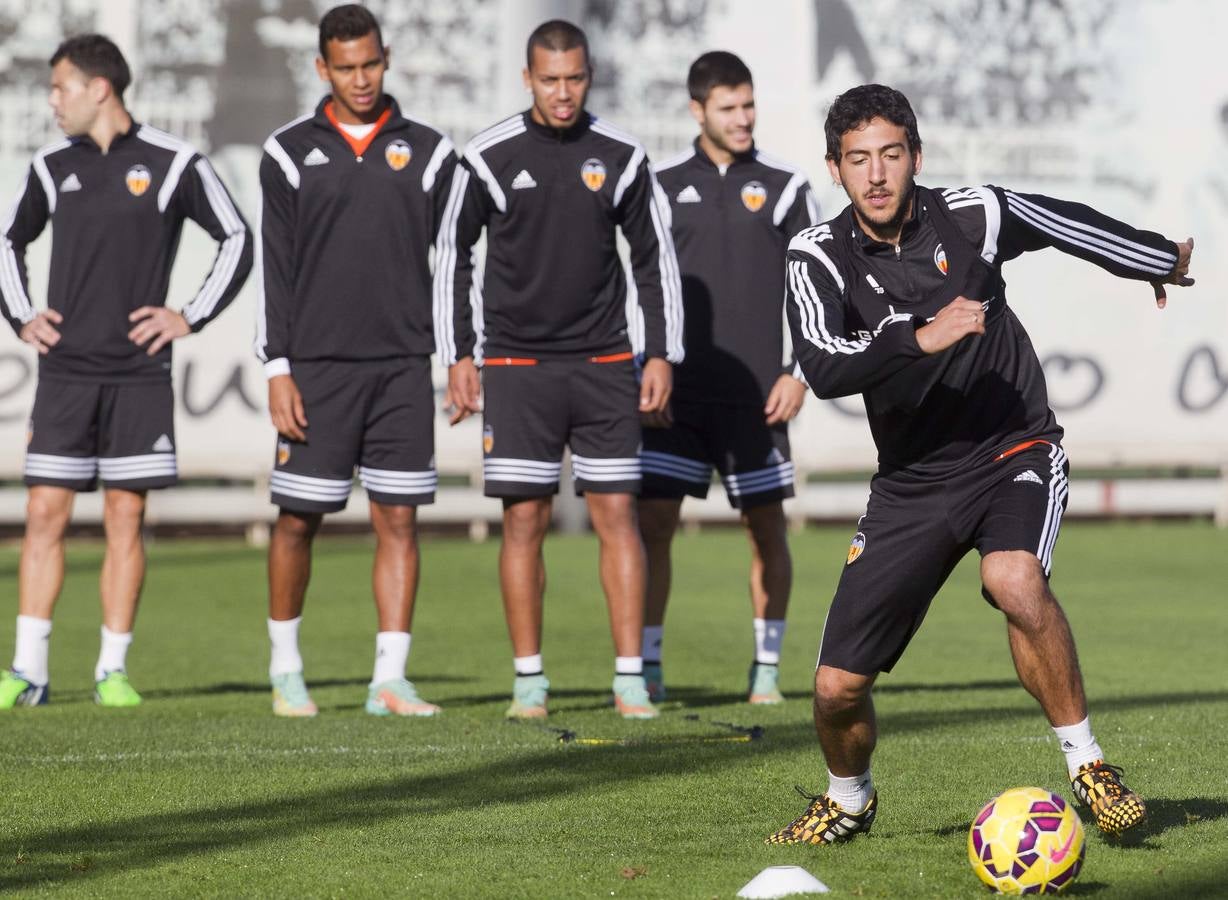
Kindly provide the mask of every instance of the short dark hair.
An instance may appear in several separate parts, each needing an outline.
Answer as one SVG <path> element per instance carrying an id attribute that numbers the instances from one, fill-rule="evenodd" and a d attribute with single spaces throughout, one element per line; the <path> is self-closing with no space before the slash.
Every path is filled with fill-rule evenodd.
<path id="1" fill-rule="evenodd" d="M 578 48 L 583 48 L 587 68 L 591 71 L 592 67 L 590 50 L 586 35 L 579 27 L 565 20 L 553 19 L 540 24 L 530 35 L 526 44 L 526 67 L 532 69 L 533 48 L 538 47 L 550 52 L 565 52 Z"/>
<path id="2" fill-rule="evenodd" d="M 735 88 L 743 84 L 753 84 L 751 72 L 740 57 L 730 52 L 717 50 L 704 53 L 693 62 L 688 72 L 687 81 L 687 88 L 691 98 L 701 104 L 705 103 L 713 89 L 717 86 Z"/>
<path id="3" fill-rule="evenodd" d="M 863 126 L 874 118 L 880 118 L 905 129 L 910 153 L 915 154 L 921 149 L 922 142 L 918 131 L 916 117 L 907 98 L 898 90 L 879 84 L 867 84 L 850 89 L 837 97 L 828 112 L 825 124 L 826 158 L 838 163 L 841 157 L 841 139 L 843 134 Z"/>
<path id="4" fill-rule="evenodd" d="M 321 19 L 319 25 L 319 51 L 321 59 L 328 63 L 327 44 L 330 40 L 348 41 L 358 39 L 374 32 L 382 57 L 384 50 L 384 44 L 380 27 L 376 17 L 365 7 L 358 4 L 346 4 L 329 9 Z"/>
<path id="5" fill-rule="evenodd" d="M 103 35 L 91 33 L 69 37 L 60 44 L 48 62 L 53 67 L 65 59 L 89 78 L 101 77 L 109 82 L 116 97 L 122 102 L 124 92 L 131 82 L 131 71 L 122 53 L 114 42 Z"/>

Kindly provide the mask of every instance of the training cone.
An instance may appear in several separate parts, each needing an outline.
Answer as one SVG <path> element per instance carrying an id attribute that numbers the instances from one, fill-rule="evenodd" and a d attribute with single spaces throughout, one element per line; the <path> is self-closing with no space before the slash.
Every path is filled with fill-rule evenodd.
<path id="1" fill-rule="evenodd" d="M 776 898 L 802 894 L 828 893 L 829 889 L 826 885 L 800 866 L 773 866 L 765 869 L 758 874 L 739 891 L 736 896 L 742 898 Z"/>

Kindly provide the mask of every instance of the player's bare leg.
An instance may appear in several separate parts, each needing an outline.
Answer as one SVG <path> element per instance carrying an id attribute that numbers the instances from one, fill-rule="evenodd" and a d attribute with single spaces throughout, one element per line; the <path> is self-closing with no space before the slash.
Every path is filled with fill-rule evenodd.
<path id="1" fill-rule="evenodd" d="M 660 499 L 639 499 L 637 509 L 638 526 L 645 550 L 646 568 L 646 581 L 644 623 L 642 639 L 643 672 L 650 699 L 656 702 L 665 699 L 666 693 L 662 665 L 663 625 L 672 582 L 672 542 L 679 523 L 682 498 L 664 498 Z"/>
<path id="2" fill-rule="evenodd" d="M 682 498 L 674 499 L 639 499 L 638 504 L 638 526 L 643 543 L 647 568 L 644 619 L 645 627 L 659 626 L 663 625 L 671 587 L 672 577 L 671 547 L 679 522 Z"/>
<path id="3" fill-rule="evenodd" d="M 1103 754 L 1091 731 L 1083 683 L 1071 630 L 1063 611 L 1048 586 L 1040 560 L 1028 551 L 1000 551 L 987 554 L 981 561 L 981 581 L 1007 619 L 1008 635 L 1016 670 L 1023 686 L 1039 701 L 1062 747 L 1075 796 L 1091 809 L 1101 830 L 1116 836 L 1142 822 L 1146 815 L 1144 802 L 1120 780 L 1121 770 L 1105 763 Z"/>
<path id="4" fill-rule="evenodd" d="M 987 590 L 1006 617 L 1009 642 L 1017 673 L 1023 686 L 1039 702 L 1052 726 L 1072 725 L 1087 717 L 1087 706 L 1073 638 L 1066 617 L 1048 586 L 1041 563 L 1035 555 L 1026 551 L 998 551 L 986 555 L 981 561 L 981 579 Z"/>
<path id="5" fill-rule="evenodd" d="M 7 709 L 16 706 L 39 706 L 47 703 L 49 698 L 49 644 L 52 614 L 64 580 L 64 539 L 76 492 L 64 487 L 37 485 L 29 488 L 27 505 L 26 528 L 22 546 L 18 581 L 19 599 L 14 656 L 11 670 L 0 671 L 0 708 Z"/>
<path id="6" fill-rule="evenodd" d="M 270 537 L 268 568 L 270 598 L 269 618 L 276 621 L 296 619 L 302 615 L 304 600 L 310 578 L 313 541 L 322 521 L 322 514 L 298 512 L 281 508 Z"/>
<path id="7" fill-rule="evenodd" d="M 65 533 L 70 519 L 76 493 L 71 489 L 46 485 L 36 485 L 29 488 L 27 505 L 26 526 L 21 552 L 19 572 L 19 615 L 50 620 L 64 580 Z"/>
<path id="8" fill-rule="evenodd" d="M 500 578 L 505 615 L 515 657 L 526 657 L 541 653 L 541 636 L 546 575 L 542 549 L 550 523 L 552 500 L 547 497 L 504 501 L 503 520 L 503 534 L 499 559 Z"/>
<path id="9" fill-rule="evenodd" d="M 867 676 L 828 666 L 820 666 L 815 675 L 814 721 L 827 766 L 829 777 L 827 791 L 817 794 L 803 794 L 811 802 L 802 814 L 767 838 L 768 843 L 790 844 L 794 843 L 827 844 L 842 841 L 869 830 L 877 813 L 877 797 L 869 771 L 870 759 L 876 743 L 877 733 L 871 690 L 876 676 Z"/>
<path id="10" fill-rule="evenodd" d="M 646 575 L 645 553 L 637 522 L 635 497 L 628 493 L 598 493 L 589 491 L 586 495 L 589 513 L 600 543 L 600 573 L 607 604 L 616 657 L 613 692 L 617 709 L 624 718 L 654 718 L 658 713 L 649 698 L 643 673 L 641 651 Z"/>
<path id="11" fill-rule="evenodd" d="M 312 717 L 318 712 L 307 691 L 303 676 L 303 663 L 299 650 L 298 635 L 307 587 L 310 579 L 313 541 L 322 521 L 322 514 L 299 512 L 282 508 L 279 512 L 270 540 L 268 564 L 269 594 L 269 615 L 268 628 L 271 646 L 270 677 L 273 689 L 273 710 L 275 715 L 291 717 Z"/>
<path id="12" fill-rule="evenodd" d="M 516 674 L 512 703 L 507 712 L 508 717 L 514 719 L 535 719 L 546 717 L 549 684 L 541 665 L 541 637 L 546 576 L 542 548 L 550 522 L 552 497 L 504 499 L 502 543 L 500 548 L 499 569 L 505 616 L 512 644 Z"/>
<path id="13" fill-rule="evenodd" d="M 416 508 L 412 506 L 384 505 L 373 501 L 369 504 L 371 519 L 376 538 L 376 547 L 373 568 L 373 587 L 380 632 L 411 632 L 414 603 L 419 582 L 419 552 L 416 529 Z"/>
<path id="14" fill-rule="evenodd" d="M 430 716 L 439 713 L 441 708 L 422 699 L 411 681 L 405 677 L 411 642 L 411 629 L 415 599 L 419 581 L 419 555 L 416 526 L 416 506 L 382 504 L 371 500 L 370 515 L 377 542 L 373 565 L 373 589 L 379 623 L 374 671 L 369 688 L 366 709 L 368 713 L 383 716 Z"/>
<path id="15" fill-rule="evenodd" d="M 782 703 L 785 699 L 779 689 L 779 660 L 792 581 L 792 565 L 787 536 L 787 521 L 780 501 L 750 507 L 742 513 L 741 518 L 751 543 L 750 596 L 754 613 L 755 657 L 749 676 L 748 696 L 751 703 L 765 705 Z"/>
<path id="16" fill-rule="evenodd" d="M 129 682 L 126 670 L 126 655 L 132 640 L 132 632 L 146 569 L 146 561 L 142 533 L 146 503 L 146 492 L 106 488 L 103 499 L 103 517 L 106 548 L 100 575 L 100 594 L 102 609 L 101 647 L 95 670 L 95 701 L 101 705 L 111 707 L 129 707 L 139 705 L 142 699 Z"/>
<path id="17" fill-rule="evenodd" d="M 103 517 L 106 545 L 100 578 L 100 590 L 103 624 L 107 629 L 118 634 L 130 633 L 134 623 L 146 569 L 146 562 L 142 532 L 146 501 L 146 492 L 107 488 L 104 492 L 104 510 Z"/>

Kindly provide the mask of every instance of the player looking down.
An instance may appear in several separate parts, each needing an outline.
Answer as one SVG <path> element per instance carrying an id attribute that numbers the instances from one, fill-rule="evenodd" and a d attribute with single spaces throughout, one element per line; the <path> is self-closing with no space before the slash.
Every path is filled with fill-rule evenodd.
<path id="1" fill-rule="evenodd" d="M 862 85 L 839 96 L 825 124 L 828 169 L 852 202 L 834 219 L 798 234 L 788 246 L 788 313 L 794 347 L 809 384 L 821 398 L 863 394 L 880 463 L 824 628 L 815 682 L 814 721 L 829 773 L 828 786 L 798 818 L 769 837 L 770 843 L 830 843 L 869 830 L 878 808 L 869 766 L 877 735 L 871 690 L 879 673 L 891 670 L 920 624 L 933 597 L 964 554 L 977 549 L 984 597 L 1005 615 L 1010 648 L 1020 682 L 1038 702 L 1054 729 L 1077 798 L 1090 807 L 1101 830 L 1117 835 L 1144 820 L 1145 804 L 1121 780 L 1121 770 L 1108 764 L 1093 734 L 1071 630 L 1049 584 L 1051 560 L 1069 490 L 1062 432 L 1049 407 L 1042 369 L 1026 333 L 1006 301 L 1001 265 L 1025 252 L 1052 246 L 1122 277 L 1153 283 L 1157 305 L 1165 306 L 1165 284 L 1187 285 L 1193 239 L 1180 243 L 1131 227 L 1080 204 L 994 187 L 931 189 L 915 184 L 922 165 L 922 147 L 913 110 L 902 93 L 880 85 Z"/>

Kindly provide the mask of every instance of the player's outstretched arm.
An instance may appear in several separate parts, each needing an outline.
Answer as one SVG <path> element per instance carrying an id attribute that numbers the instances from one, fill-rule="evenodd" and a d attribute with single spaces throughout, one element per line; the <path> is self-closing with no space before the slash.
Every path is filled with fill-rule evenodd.
<path id="1" fill-rule="evenodd" d="M 480 378 L 472 356 L 466 356 L 459 359 L 449 367 L 448 378 L 448 385 L 445 397 L 445 409 L 449 414 L 449 425 L 456 425 L 470 415 L 481 411 L 480 392 Z"/>
<path id="2" fill-rule="evenodd" d="M 1194 279 L 1188 276 L 1194 242 L 1193 238 L 1189 237 L 1185 242 L 1177 242 L 1178 254 L 1178 260 L 1173 270 L 1167 278 L 1152 282 L 1156 304 L 1159 309 L 1164 309 L 1167 303 L 1166 284 L 1172 284 L 1183 287 L 1190 286 L 1195 283 Z"/>
<path id="3" fill-rule="evenodd" d="M 268 379 L 268 403 L 271 420 L 280 435 L 290 440 L 301 441 L 307 440 L 305 430 L 308 425 L 301 393 L 290 374 L 274 375 Z"/>
<path id="4" fill-rule="evenodd" d="M 936 316 L 927 324 L 917 329 L 915 335 L 918 346 L 927 354 L 932 355 L 947 349 L 969 335 L 985 333 L 985 315 L 981 302 L 959 297 L 940 310 Z"/>

